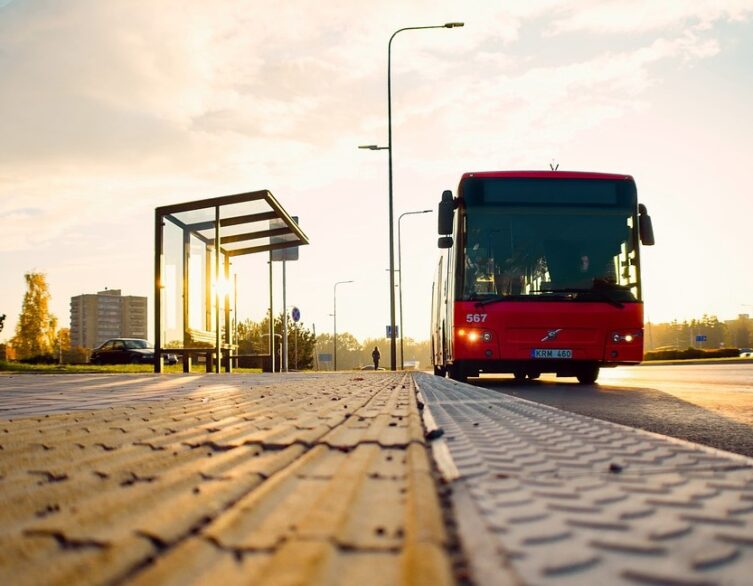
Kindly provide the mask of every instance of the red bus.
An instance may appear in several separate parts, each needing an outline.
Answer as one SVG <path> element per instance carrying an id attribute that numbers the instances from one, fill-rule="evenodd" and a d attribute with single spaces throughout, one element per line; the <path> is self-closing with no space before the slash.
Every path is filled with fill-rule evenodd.
<path id="1" fill-rule="evenodd" d="M 544 372 L 576 377 L 580 383 L 591 384 L 597 380 L 601 367 L 640 363 L 643 357 L 643 314 L 639 244 L 654 244 L 652 224 L 644 205 L 638 204 L 634 179 L 628 175 L 556 171 L 506 171 L 463 174 L 456 197 L 446 190 L 439 205 L 439 249 L 443 249 L 433 286 L 432 321 L 432 360 L 435 374 L 463 381 L 480 373 L 512 373 L 517 380 L 538 378 Z"/>

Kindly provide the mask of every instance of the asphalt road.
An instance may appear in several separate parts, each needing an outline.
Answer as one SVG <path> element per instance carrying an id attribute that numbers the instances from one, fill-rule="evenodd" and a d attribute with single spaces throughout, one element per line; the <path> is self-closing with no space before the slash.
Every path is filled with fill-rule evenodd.
<path id="1" fill-rule="evenodd" d="M 711 446 L 717 448 L 753 457 L 753 364 L 718 364 L 714 365 L 681 365 L 626 367 L 602 370 L 598 383 L 593 385 L 578 385 L 573 378 L 557 378 L 544 374 L 540 380 L 520 384 L 507 376 L 470 379 L 475 384 L 504 393 L 577 413 Z"/>

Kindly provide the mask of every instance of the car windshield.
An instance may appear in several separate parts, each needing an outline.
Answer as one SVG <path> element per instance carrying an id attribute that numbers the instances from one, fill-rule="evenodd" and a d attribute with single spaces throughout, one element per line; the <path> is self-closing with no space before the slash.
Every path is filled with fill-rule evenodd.
<path id="1" fill-rule="evenodd" d="M 127 349 L 148 349 L 152 348 L 149 342 L 145 340 L 125 340 L 124 343 Z"/>
<path id="2" fill-rule="evenodd" d="M 547 180 L 538 182 L 478 181 L 466 186 L 464 240 L 461 250 L 462 298 L 468 300 L 550 300 L 603 301 L 617 306 L 637 299 L 639 288 L 635 239 L 634 199 L 621 194 L 613 184 L 597 185 L 593 182 L 565 183 Z"/>

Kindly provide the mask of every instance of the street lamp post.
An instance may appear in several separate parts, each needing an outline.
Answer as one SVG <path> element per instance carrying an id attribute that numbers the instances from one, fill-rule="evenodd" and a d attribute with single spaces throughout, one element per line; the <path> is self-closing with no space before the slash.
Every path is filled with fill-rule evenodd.
<path id="1" fill-rule="evenodd" d="M 396 353 L 395 318 L 394 247 L 394 225 L 393 202 L 392 131 L 391 102 L 391 42 L 398 33 L 409 30 L 419 30 L 443 28 L 449 29 L 464 26 L 463 22 L 450 22 L 442 25 L 438 25 L 401 28 L 394 32 L 388 41 L 388 81 L 387 85 L 388 95 L 388 147 L 369 145 L 358 147 L 371 150 L 388 150 L 389 154 L 389 250 L 390 276 L 390 315 L 391 343 L 391 370 L 396 371 Z"/>
<path id="2" fill-rule="evenodd" d="M 333 370 L 336 371 L 337 369 L 337 339 L 336 316 L 336 298 L 337 286 L 341 284 L 351 283 L 355 282 L 352 279 L 347 281 L 342 281 L 334 283 L 333 318 L 333 326 L 334 324 L 333 333 L 334 331 L 333 340 Z"/>
<path id="3" fill-rule="evenodd" d="M 411 215 L 431 213 L 431 209 L 417 211 L 405 212 L 399 216 L 398 221 L 398 280 L 399 302 L 399 308 L 400 322 L 399 326 L 400 346 L 400 367 L 402 371 L 404 368 L 404 346 L 403 342 L 404 338 L 403 317 L 402 288 L 402 274 L 401 251 L 401 221 L 404 216 Z"/>

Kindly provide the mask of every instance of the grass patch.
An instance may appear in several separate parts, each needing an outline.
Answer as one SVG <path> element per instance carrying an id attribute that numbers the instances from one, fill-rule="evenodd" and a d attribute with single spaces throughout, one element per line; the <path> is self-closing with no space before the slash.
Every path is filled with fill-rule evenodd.
<path id="1" fill-rule="evenodd" d="M 89 364 L 73 365 L 66 364 L 60 365 L 46 365 L 42 364 L 36 365 L 14 362 L 0 361 L 0 372 L 32 373 L 53 374 L 57 373 L 64 374 L 80 374 L 101 373 L 124 374 L 146 374 L 153 373 L 153 368 L 150 364 L 134 365 L 93 365 Z M 180 363 L 175 365 L 167 365 L 163 368 L 165 373 L 182 374 L 182 367 Z M 232 372 L 243 374 L 262 373 L 261 369 L 237 368 Z M 205 365 L 193 364 L 191 374 L 206 374 Z"/>

